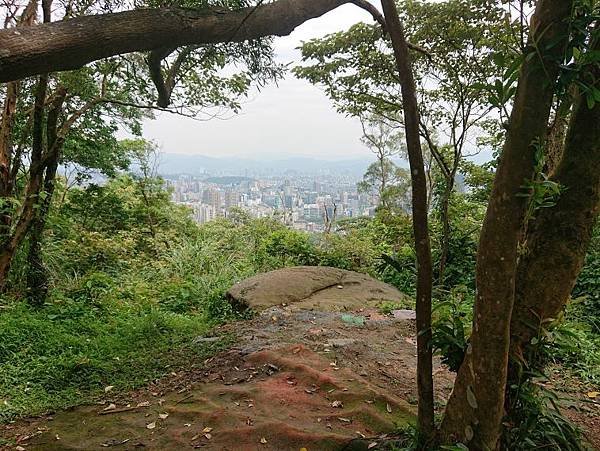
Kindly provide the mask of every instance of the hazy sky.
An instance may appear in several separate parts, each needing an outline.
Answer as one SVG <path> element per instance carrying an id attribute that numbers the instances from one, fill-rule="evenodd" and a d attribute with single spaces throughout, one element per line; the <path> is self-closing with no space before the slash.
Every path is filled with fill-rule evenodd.
<path id="1" fill-rule="evenodd" d="M 300 155 L 331 159 L 351 158 L 369 155 L 369 151 L 360 143 L 361 129 L 359 121 L 336 113 L 331 102 L 320 89 L 289 74 L 278 85 L 268 86 L 259 93 L 253 94 L 244 104 L 240 114 L 230 119 L 201 122 L 164 113 L 157 115 L 157 119 L 146 123 L 144 129 L 144 136 L 160 144 L 164 152 L 171 153 L 202 154 L 212 156 L 278 156 Z M 284 63 L 300 61 L 300 55 L 296 49 L 302 41 L 345 29 L 357 22 L 372 20 L 369 14 L 353 5 L 345 5 L 320 18 L 309 21 L 295 30 L 290 36 L 276 39 L 275 48 L 278 60 Z"/>

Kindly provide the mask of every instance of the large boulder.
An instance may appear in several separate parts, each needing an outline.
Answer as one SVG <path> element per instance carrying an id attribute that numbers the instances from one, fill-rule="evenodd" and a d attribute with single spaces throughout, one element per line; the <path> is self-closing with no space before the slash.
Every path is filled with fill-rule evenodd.
<path id="1" fill-rule="evenodd" d="M 293 309 L 301 309 L 325 311 L 353 311 L 363 308 L 375 307 L 385 301 L 401 303 L 407 298 L 395 288 L 364 274 L 330 267 L 318 267 L 302 266 L 281 269 L 257 275 L 234 285 L 227 293 L 228 300 L 238 307 L 248 308 L 258 311 L 275 306 L 286 305 Z"/>

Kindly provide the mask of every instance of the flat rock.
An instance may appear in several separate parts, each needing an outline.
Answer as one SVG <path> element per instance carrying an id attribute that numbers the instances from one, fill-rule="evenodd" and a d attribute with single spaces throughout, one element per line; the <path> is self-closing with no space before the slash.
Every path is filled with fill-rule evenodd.
<path id="1" fill-rule="evenodd" d="M 404 320 L 416 320 L 416 312 L 413 310 L 393 310 L 391 313 L 394 318 Z"/>
<path id="2" fill-rule="evenodd" d="M 399 302 L 405 301 L 405 296 L 395 288 L 364 274 L 330 267 L 321 267 L 302 266 L 281 269 L 257 275 L 234 285 L 227 293 L 228 300 L 238 307 L 249 308 L 256 311 L 261 311 L 271 307 L 285 305 L 292 310 L 347 311 L 354 311 L 371 307 L 375 307 L 384 301 Z"/>

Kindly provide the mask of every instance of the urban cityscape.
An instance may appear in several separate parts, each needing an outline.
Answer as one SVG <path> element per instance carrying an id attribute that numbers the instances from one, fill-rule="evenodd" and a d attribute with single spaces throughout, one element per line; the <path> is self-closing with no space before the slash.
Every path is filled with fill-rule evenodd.
<path id="1" fill-rule="evenodd" d="M 360 180 L 357 176 L 346 174 L 323 174 L 301 175 L 289 170 L 287 174 L 255 177 L 225 175 L 218 176 L 204 175 L 189 175 L 163 176 L 167 184 L 172 190 L 173 201 L 191 208 L 195 220 L 199 223 L 205 223 L 220 217 L 227 217 L 234 211 L 241 209 L 254 218 L 276 218 L 293 229 L 317 232 L 324 231 L 339 219 L 374 215 L 378 200 L 376 194 L 358 192 L 357 185 Z"/>

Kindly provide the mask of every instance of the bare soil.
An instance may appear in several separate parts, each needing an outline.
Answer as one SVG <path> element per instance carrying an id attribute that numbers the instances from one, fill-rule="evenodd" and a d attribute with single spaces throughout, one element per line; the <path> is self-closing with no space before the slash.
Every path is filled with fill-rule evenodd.
<path id="1" fill-rule="evenodd" d="M 0 436 L 13 442 L 5 449 L 34 450 L 89 450 L 111 448 L 122 450 L 146 449 L 153 450 L 203 449 L 212 450 L 312 450 L 377 449 L 391 435 L 415 421 L 416 407 L 416 347 L 414 321 L 383 316 L 373 309 L 353 313 L 322 312 L 273 307 L 246 321 L 235 322 L 215 329 L 213 337 L 199 337 L 198 341 L 211 341 L 220 336 L 234 336 L 234 344 L 230 349 L 207 360 L 201 365 L 182 370 L 132 393 L 111 396 L 110 392 L 96 405 L 84 406 L 40 418 L 31 418 L 0 427 Z M 587 430 L 588 436 L 598 448 L 600 408 L 596 403 L 586 403 L 587 411 L 569 409 L 569 416 Z M 455 376 L 436 361 L 435 368 L 436 405 L 441 408 L 446 404 Z"/>

